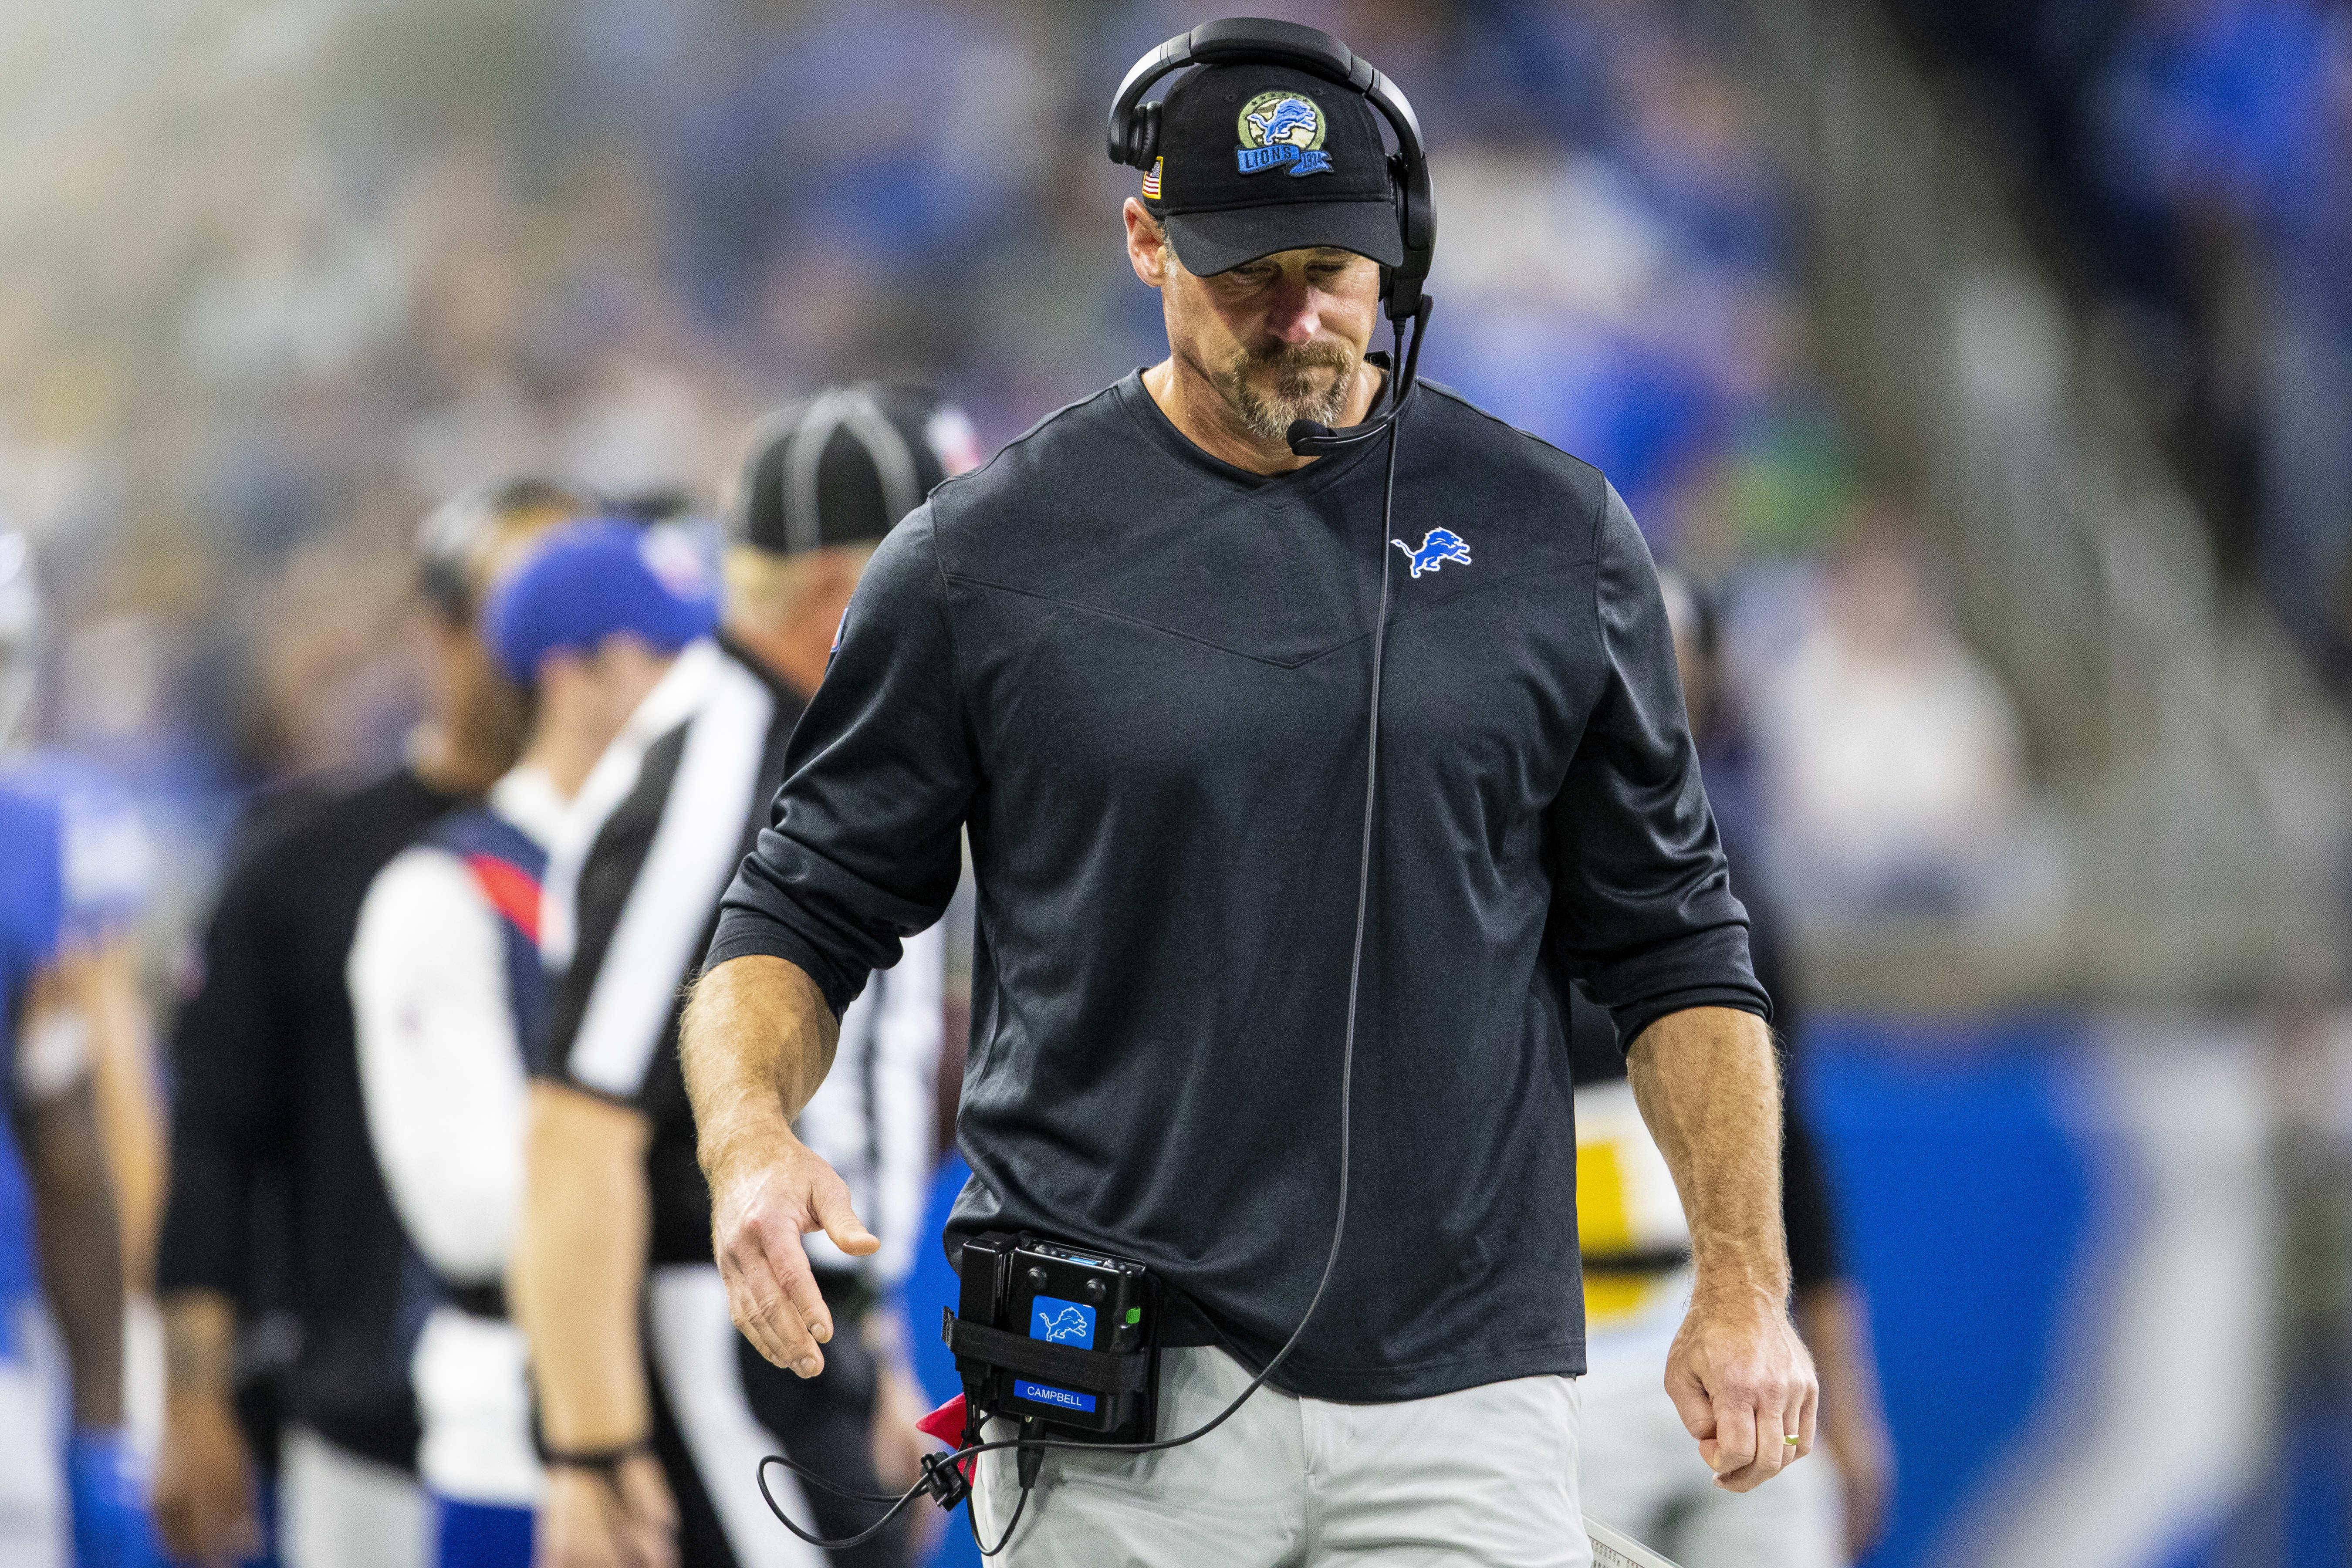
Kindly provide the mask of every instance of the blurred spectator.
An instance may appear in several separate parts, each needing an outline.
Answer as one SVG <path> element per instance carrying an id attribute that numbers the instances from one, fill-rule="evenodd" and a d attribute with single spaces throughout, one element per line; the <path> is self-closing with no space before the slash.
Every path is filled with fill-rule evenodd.
<path id="1" fill-rule="evenodd" d="M 2021 742 L 2015 715 L 1992 676 L 1952 633 L 1889 516 L 1866 510 L 1820 584 L 1820 611 L 1785 661 L 1767 676 L 1755 716 L 1769 814 L 1769 853 L 1788 901 L 1804 919 L 1948 918 L 1979 911 L 1999 894 L 1991 875 L 2022 803 Z"/>

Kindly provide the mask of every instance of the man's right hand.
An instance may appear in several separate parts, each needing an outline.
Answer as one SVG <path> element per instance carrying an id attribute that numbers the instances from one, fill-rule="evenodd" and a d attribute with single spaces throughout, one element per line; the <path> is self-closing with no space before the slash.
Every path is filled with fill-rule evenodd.
<path id="1" fill-rule="evenodd" d="M 677 1510 L 657 1459 L 649 1454 L 637 1454 L 622 1460 L 609 1474 L 576 1468 L 551 1466 L 534 1531 L 534 1568 L 677 1568 Z"/>
<path id="2" fill-rule="evenodd" d="M 802 1235 L 821 1229 L 847 1255 L 868 1256 L 881 1245 L 855 1215 L 843 1178 L 793 1134 L 791 1123 L 823 1081 L 837 1042 L 837 1024 L 816 984 L 798 966 L 779 957 L 746 954 L 714 966 L 696 984 L 680 1032 L 681 1061 L 698 1127 L 698 1156 L 713 1197 L 713 1245 L 736 1327 L 772 1363 L 814 1378 L 824 1366 L 821 1347 L 835 1329 L 801 1243 Z"/>
<path id="3" fill-rule="evenodd" d="M 824 1363 L 821 1346 L 832 1338 L 834 1324 L 803 1247 L 802 1235 L 822 1229 L 839 1249 L 853 1256 L 871 1255 L 881 1244 L 855 1215 L 846 1184 L 837 1173 L 779 1121 L 761 1130 L 739 1128 L 705 1159 L 713 1194 L 713 1250 L 727 1288 L 733 1323 L 767 1360 L 804 1378 L 817 1376 Z"/>
<path id="4" fill-rule="evenodd" d="M 228 1399 L 211 1394 L 176 1393 L 168 1400 L 155 1485 L 153 1517 L 167 1554 L 174 1561 L 223 1568 L 258 1554 L 263 1541 L 253 1506 L 253 1475 L 242 1432 Z"/>

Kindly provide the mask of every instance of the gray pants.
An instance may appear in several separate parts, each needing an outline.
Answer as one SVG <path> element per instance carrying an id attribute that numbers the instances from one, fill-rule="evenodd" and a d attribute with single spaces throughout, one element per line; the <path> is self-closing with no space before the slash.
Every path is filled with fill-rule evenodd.
<path id="1" fill-rule="evenodd" d="M 1186 1447 L 1140 1457 L 1050 1452 L 1003 1562 L 1015 1568 L 1327 1568 L 1375 1562 L 1386 1568 L 1444 1564 L 1498 1568 L 1591 1568 L 1577 1493 L 1579 1391 L 1569 1378 L 1538 1375 L 1400 1404 L 1347 1405 L 1297 1397 L 1265 1386 L 1218 1430 Z M 1180 1436 L 1216 1414 L 1247 1384 L 1248 1373 L 1222 1351 L 1185 1347 L 1162 1353 L 1160 1436 Z M 993 1546 L 1020 1495 L 1012 1451 L 982 1455 L 971 1507 L 984 1543 Z M 1012 1422 L 991 1421 L 988 1438 L 1013 1437 Z"/>

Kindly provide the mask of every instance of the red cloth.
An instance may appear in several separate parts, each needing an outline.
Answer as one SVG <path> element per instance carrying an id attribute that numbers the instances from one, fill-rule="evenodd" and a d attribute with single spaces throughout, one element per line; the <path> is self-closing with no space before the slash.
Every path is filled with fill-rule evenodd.
<path id="1" fill-rule="evenodd" d="M 950 1449 L 963 1447 L 967 1419 L 967 1403 L 964 1394 L 959 1394 L 917 1422 L 918 1429 L 947 1445 Z M 968 1458 L 958 1461 L 958 1468 L 968 1483 L 972 1478 L 973 1460 Z"/>

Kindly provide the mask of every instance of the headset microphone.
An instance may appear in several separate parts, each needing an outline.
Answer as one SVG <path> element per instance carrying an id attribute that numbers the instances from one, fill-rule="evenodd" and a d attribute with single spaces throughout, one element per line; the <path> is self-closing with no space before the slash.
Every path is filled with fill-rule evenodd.
<path id="1" fill-rule="evenodd" d="M 1435 302 L 1424 292 L 1409 319 L 1413 328 L 1409 346 L 1402 353 L 1401 363 L 1393 364 L 1381 413 L 1360 424 L 1336 428 L 1306 419 L 1292 422 L 1286 433 L 1286 444 L 1296 456 L 1313 458 L 1335 455 L 1376 438 L 1392 429 L 1417 382 L 1418 356 Z M 1388 499 L 1384 497 L 1383 533 L 1388 524 Z M 1403 322 L 1397 323 L 1397 337 L 1403 338 Z"/>

